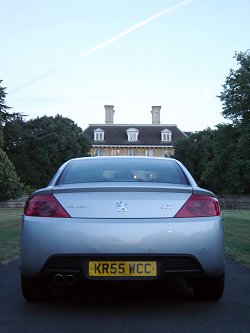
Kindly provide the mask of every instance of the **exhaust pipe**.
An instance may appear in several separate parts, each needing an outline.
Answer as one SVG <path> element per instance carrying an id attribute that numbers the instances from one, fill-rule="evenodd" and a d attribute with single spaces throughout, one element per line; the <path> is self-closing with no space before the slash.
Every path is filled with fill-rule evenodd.
<path id="1" fill-rule="evenodd" d="M 58 285 L 63 285 L 65 281 L 65 279 L 63 275 L 61 274 L 56 274 L 53 279 L 54 283 Z"/>
<path id="2" fill-rule="evenodd" d="M 76 280 L 75 276 L 73 275 L 67 275 L 65 279 L 66 279 L 66 283 L 71 286 L 75 284 Z"/>

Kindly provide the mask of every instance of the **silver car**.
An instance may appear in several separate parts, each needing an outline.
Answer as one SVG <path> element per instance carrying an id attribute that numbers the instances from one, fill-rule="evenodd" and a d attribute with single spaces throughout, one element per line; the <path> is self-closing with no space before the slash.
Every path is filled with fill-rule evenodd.
<path id="1" fill-rule="evenodd" d="M 82 284 L 100 283 L 104 280 L 112 283 L 117 279 L 123 284 L 125 280 L 135 280 L 139 283 L 150 279 L 152 283 L 163 282 L 172 277 L 184 279 L 193 290 L 195 299 L 217 300 L 223 295 L 225 268 L 222 216 L 217 198 L 209 191 L 198 187 L 191 175 L 179 161 L 169 158 L 131 157 L 87 157 L 70 160 L 61 166 L 47 187 L 36 191 L 28 198 L 24 211 L 21 242 L 21 285 L 24 298 L 31 302 L 47 299 L 51 296 L 55 285 L 70 286 Z"/>

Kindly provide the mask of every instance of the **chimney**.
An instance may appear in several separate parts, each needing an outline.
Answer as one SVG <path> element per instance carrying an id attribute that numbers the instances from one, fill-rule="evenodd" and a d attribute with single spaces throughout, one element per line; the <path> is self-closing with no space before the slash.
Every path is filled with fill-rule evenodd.
<path id="1" fill-rule="evenodd" d="M 152 117 L 152 124 L 160 124 L 160 114 L 161 106 L 152 106 L 152 111 L 151 109 Z"/>
<path id="2" fill-rule="evenodd" d="M 115 112 L 114 107 L 113 105 L 104 105 L 105 111 L 105 124 L 113 124 L 114 112 Z"/>

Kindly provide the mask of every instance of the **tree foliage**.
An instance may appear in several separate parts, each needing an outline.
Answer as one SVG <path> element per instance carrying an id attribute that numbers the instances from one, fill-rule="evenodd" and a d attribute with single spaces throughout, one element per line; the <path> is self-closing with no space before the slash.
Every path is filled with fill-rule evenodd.
<path id="1" fill-rule="evenodd" d="M 6 92 L 5 91 L 6 88 L 5 88 L 1 86 L 2 80 L 0 80 L 0 147 L 4 146 L 3 145 L 3 131 L 2 131 L 4 119 L 5 117 L 5 113 L 6 113 L 8 108 L 9 108 L 5 103 Z"/>
<path id="2" fill-rule="evenodd" d="M 213 140 L 213 144 L 214 158 L 208 162 L 203 174 L 203 178 L 213 191 L 218 193 L 233 194 L 231 193 L 237 194 L 250 193 L 250 162 L 249 133 L 244 126 L 234 126 L 229 124 L 227 125 L 217 125 L 217 129 L 214 131 Z"/>
<path id="3" fill-rule="evenodd" d="M 23 187 L 18 176 L 17 175 L 15 168 L 13 164 L 9 159 L 5 152 L 0 148 L 0 200 L 5 199 L 15 198 L 21 195 L 22 193 Z"/>
<path id="4" fill-rule="evenodd" d="M 224 117 L 231 120 L 232 124 L 218 124 L 215 130 L 206 130 L 192 135 L 188 138 L 181 141 L 177 142 L 175 149 L 175 157 L 183 162 L 189 169 L 196 179 L 199 185 L 206 187 L 216 193 L 225 194 L 250 194 L 250 55 L 249 51 L 236 53 L 235 57 L 240 67 L 236 70 L 231 70 L 223 86 L 224 90 L 219 97 L 222 102 Z"/>
<path id="5" fill-rule="evenodd" d="M 207 188 L 217 193 L 224 194 L 237 194 L 250 193 L 250 133 L 246 127 L 239 126 L 235 126 L 231 124 L 218 124 L 215 130 L 208 129 L 192 135 L 188 138 L 180 140 L 176 143 L 175 150 L 175 157 L 184 163 L 190 171 L 196 180 L 199 186 Z"/>
<path id="6" fill-rule="evenodd" d="M 181 161 L 190 171 L 200 186 L 205 186 L 207 185 L 206 181 L 203 177 L 203 173 L 205 169 L 208 162 L 212 160 L 214 156 L 213 153 L 213 132 L 210 128 L 200 132 L 194 133 L 188 138 L 181 139 L 176 143 L 175 148 L 175 158 Z"/>
<path id="7" fill-rule="evenodd" d="M 69 159 L 81 156 L 86 156 L 90 149 L 90 144 L 84 135 L 82 129 L 75 124 L 71 119 L 58 115 L 54 117 L 49 117 L 45 116 L 24 122 L 22 118 L 17 118 L 13 121 L 6 123 L 4 130 L 5 143 L 4 147 L 9 157 L 15 166 L 18 173 L 22 181 L 33 188 L 41 187 L 46 185 L 60 165 Z"/>
<path id="8" fill-rule="evenodd" d="M 250 49 L 244 52 L 235 53 L 235 57 L 237 62 L 240 67 L 235 70 L 231 69 L 230 73 L 227 77 L 224 85 L 223 86 L 223 92 L 218 96 L 222 103 L 223 109 L 222 113 L 225 118 L 232 120 L 233 123 L 237 124 L 242 123 L 246 124 L 250 122 Z"/>
<path id="9" fill-rule="evenodd" d="M 10 109 L 5 103 L 6 92 L 4 87 L 0 86 L 0 199 L 6 199 L 18 197 L 22 191 L 22 186 L 16 173 L 14 166 L 11 162 L 8 157 L 2 149 L 4 144 L 3 135 L 3 126 L 7 119 L 10 114 L 6 111 Z M 0 84 L 3 82 L 0 80 Z"/>
<path id="10" fill-rule="evenodd" d="M 10 107 L 9 107 L 5 104 L 5 100 L 6 96 L 7 95 L 5 89 L 6 91 L 6 88 L 1 86 L 2 82 L 2 80 L 0 80 L 0 112 L 2 117 L 3 113 L 6 113 L 8 109 L 10 109 Z"/>

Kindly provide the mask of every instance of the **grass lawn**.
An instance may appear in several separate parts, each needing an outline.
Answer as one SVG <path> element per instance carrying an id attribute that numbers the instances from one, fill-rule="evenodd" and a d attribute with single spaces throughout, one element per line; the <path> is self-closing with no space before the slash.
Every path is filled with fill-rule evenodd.
<path id="1" fill-rule="evenodd" d="M 232 256 L 239 261 L 244 264 L 250 267 L 250 210 L 246 211 L 234 210 L 226 210 L 223 212 L 224 218 L 224 223 L 225 245 L 225 250 L 226 254 Z"/>
<path id="2" fill-rule="evenodd" d="M 224 219 L 225 245 L 226 254 L 232 256 L 237 260 L 250 267 L 250 211 L 228 210 L 223 211 Z M 23 211 L 22 209 L 0 209 L 0 263 L 5 263 L 19 256 L 19 247 L 21 227 L 21 219 Z"/>
<path id="3" fill-rule="evenodd" d="M 19 247 L 21 227 L 21 221 L 23 209 L 2 209 L 1 207 L 0 212 L 0 263 L 5 263 L 19 256 Z"/>

